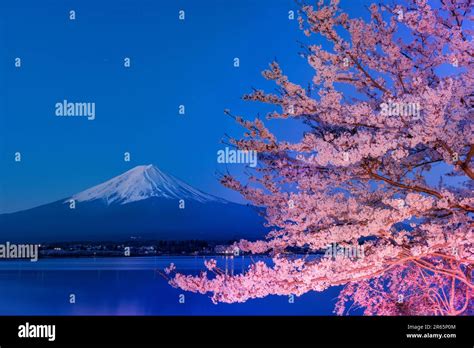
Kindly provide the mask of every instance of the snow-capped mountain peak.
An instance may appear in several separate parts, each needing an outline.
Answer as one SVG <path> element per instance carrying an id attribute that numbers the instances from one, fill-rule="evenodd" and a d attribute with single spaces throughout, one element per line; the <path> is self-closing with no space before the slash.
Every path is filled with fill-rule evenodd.
<path id="1" fill-rule="evenodd" d="M 150 164 L 137 166 L 118 176 L 98 185 L 74 195 L 68 199 L 73 199 L 78 202 L 101 200 L 108 204 L 125 204 L 142 200 L 153 197 L 159 197 L 169 199 L 180 199 L 197 201 L 201 203 L 212 202 L 227 203 L 227 201 L 203 192 L 170 175 L 166 174 L 155 166 Z"/>

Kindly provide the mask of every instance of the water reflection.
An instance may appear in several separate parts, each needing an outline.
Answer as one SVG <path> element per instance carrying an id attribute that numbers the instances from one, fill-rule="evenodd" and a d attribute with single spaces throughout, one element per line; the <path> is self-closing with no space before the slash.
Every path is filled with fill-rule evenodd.
<path id="1" fill-rule="evenodd" d="M 332 289 L 323 293 L 310 293 L 297 298 L 294 304 L 289 304 L 287 296 L 273 296 L 237 304 L 222 304 L 214 305 L 209 298 L 209 294 L 203 295 L 186 292 L 186 305 L 178 304 L 178 298 L 182 291 L 171 287 L 163 277 L 156 272 L 172 263 L 176 265 L 178 271 L 189 274 L 197 274 L 204 269 L 204 257 L 200 256 L 184 257 L 112 258 L 81 259 L 44 259 L 35 263 L 22 261 L 0 262 L 0 315 L 287 315 L 331 315 L 338 289 Z M 220 268 L 228 275 L 234 275 L 246 270 L 251 263 L 261 260 L 270 264 L 271 259 L 229 255 L 215 257 Z M 73 292 L 76 296 L 76 304 L 69 303 L 69 296 Z"/>

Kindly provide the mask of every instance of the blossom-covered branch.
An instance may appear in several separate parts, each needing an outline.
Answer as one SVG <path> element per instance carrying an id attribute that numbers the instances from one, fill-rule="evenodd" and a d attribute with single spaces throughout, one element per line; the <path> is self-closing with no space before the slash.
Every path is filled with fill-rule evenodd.
<path id="1" fill-rule="evenodd" d="M 370 21 L 350 17 L 339 8 L 337 0 L 302 6 L 299 22 L 306 35 L 328 41 L 332 49 L 323 49 L 322 45 L 308 45 L 306 59 L 314 71 L 309 90 L 289 80 L 277 63 L 273 62 L 263 76 L 277 84 L 279 95 L 256 90 L 243 99 L 272 104 L 276 108 L 266 119 L 296 119 L 309 126 L 296 143 L 280 140 L 261 119 L 250 121 L 238 116 L 235 120 L 247 130 L 243 139 L 231 139 L 231 143 L 240 149 L 258 151 L 260 165 L 246 184 L 227 174 L 221 179 L 224 185 L 239 192 L 254 205 L 264 207 L 268 226 L 273 228 L 265 240 L 252 242 L 243 240 L 236 244 L 245 253 L 271 253 L 274 264 L 255 263 L 244 273 L 231 276 L 214 271 L 212 276 L 205 272 L 198 276 L 175 273 L 170 283 L 185 290 L 211 294 L 214 302 L 240 302 L 269 295 L 300 295 L 310 291 L 321 291 L 335 285 L 346 285 L 335 308 L 338 314 L 345 314 L 348 303 L 365 308 L 365 314 L 461 314 L 472 311 L 474 252 L 473 216 L 474 208 L 473 180 L 474 130 L 472 99 L 474 83 L 471 0 L 441 0 L 435 9 L 425 0 L 409 0 L 407 5 L 371 5 L 369 9 Z M 292 248 L 304 248 L 312 252 L 322 251 L 331 243 L 364 246 L 364 257 L 350 258 L 340 256 L 311 258 L 291 254 Z M 436 166 L 450 169 L 448 177 L 458 177 L 460 184 L 451 187 L 442 181 L 435 187 L 427 180 Z M 341 85 L 350 85 L 354 90 L 350 97 L 341 92 Z"/>

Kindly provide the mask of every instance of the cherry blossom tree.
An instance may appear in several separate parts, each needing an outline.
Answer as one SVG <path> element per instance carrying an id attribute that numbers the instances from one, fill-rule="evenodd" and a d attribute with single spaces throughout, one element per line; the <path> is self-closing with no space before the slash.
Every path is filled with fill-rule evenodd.
<path id="1" fill-rule="evenodd" d="M 301 295 L 311 291 L 322 291 L 333 286 L 344 285 L 334 311 L 344 315 L 354 308 L 362 308 L 367 315 L 456 315 L 473 313 L 474 214 L 474 126 L 473 99 L 474 83 L 471 0 L 440 0 L 439 4 L 430 4 L 425 0 L 407 0 L 404 5 L 373 4 L 367 9 L 371 20 L 351 18 L 341 10 L 337 0 L 301 6 L 299 21 L 303 33 L 319 42 L 326 40 L 325 48 L 316 44 L 305 46 L 304 58 L 315 71 L 308 88 L 289 81 L 276 61 L 262 75 L 279 86 L 276 94 L 255 90 L 243 99 L 274 105 L 276 110 L 267 115 L 267 119 L 297 119 L 309 127 L 296 144 L 278 139 L 261 119 L 246 120 L 227 111 L 247 131 L 242 139 L 229 139 L 238 149 L 258 152 L 259 165 L 244 184 L 228 173 L 221 178 L 224 185 L 239 192 L 256 206 L 264 207 L 267 224 L 272 229 L 264 241 L 241 241 L 235 244 L 242 252 L 271 254 L 272 262 L 255 261 L 242 274 L 226 275 L 213 260 L 206 262 L 206 271 L 197 276 L 177 273 L 174 267 L 167 268 L 171 285 L 190 291 L 211 295 L 213 302 L 241 302 L 270 295 Z M 342 255 L 316 257 L 310 252 L 324 251 L 332 242 L 341 247 L 363 246 L 363 257 L 346 257 Z M 430 183 L 429 177 L 440 173 L 441 167 L 447 170 L 437 184 Z M 294 250 L 308 250 L 308 254 L 295 253 Z M 455 179 L 457 184 L 445 183 Z"/>

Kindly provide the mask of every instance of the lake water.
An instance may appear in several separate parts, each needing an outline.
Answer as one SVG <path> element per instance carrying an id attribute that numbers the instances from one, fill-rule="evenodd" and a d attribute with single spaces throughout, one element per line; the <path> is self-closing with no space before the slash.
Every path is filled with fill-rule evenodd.
<path id="1" fill-rule="evenodd" d="M 23 261 L 0 261 L 0 315 L 333 315 L 332 311 L 340 288 L 333 288 L 321 293 L 313 292 L 294 298 L 294 303 L 289 303 L 289 298 L 282 296 L 272 296 L 261 299 L 250 300 L 242 304 L 213 304 L 208 295 L 195 294 L 172 288 L 158 272 L 173 262 L 180 272 L 196 274 L 204 269 L 202 256 L 184 256 L 180 257 L 135 257 L 111 258 L 41 259 L 37 262 Z M 216 256 L 219 268 L 226 269 L 230 273 L 238 273 L 247 267 L 251 261 L 248 257 L 234 257 Z M 185 303 L 179 303 L 179 294 L 185 294 Z M 69 303 L 71 293 L 75 295 L 76 303 Z"/>

